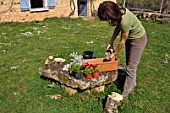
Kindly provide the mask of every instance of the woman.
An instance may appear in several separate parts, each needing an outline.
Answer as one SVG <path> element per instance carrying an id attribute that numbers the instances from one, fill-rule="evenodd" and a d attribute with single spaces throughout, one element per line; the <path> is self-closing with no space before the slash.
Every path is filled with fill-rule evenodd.
<path id="1" fill-rule="evenodd" d="M 111 26 L 115 26 L 114 32 L 106 49 L 109 49 L 114 47 L 114 42 L 119 33 L 121 33 L 120 40 L 119 44 L 118 44 L 116 49 L 115 52 L 110 55 L 110 57 L 106 57 L 107 60 L 111 60 L 121 49 L 124 44 L 125 44 L 126 54 L 126 67 L 127 65 L 126 74 L 127 74 L 125 82 L 123 88 L 122 95 L 124 99 L 124 100 L 128 99 L 128 94 L 130 94 L 132 92 L 136 85 L 136 75 L 137 67 L 139 63 L 141 56 L 142 53 L 145 47 L 147 41 L 147 37 L 145 31 L 145 30 L 141 23 L 135 15 L 127 9 L 119 7 L 116 3 L 109 1 L 105 1 L 99 5 L 98 12 L 98 16 L 101 21 L 108 21 Z"/>

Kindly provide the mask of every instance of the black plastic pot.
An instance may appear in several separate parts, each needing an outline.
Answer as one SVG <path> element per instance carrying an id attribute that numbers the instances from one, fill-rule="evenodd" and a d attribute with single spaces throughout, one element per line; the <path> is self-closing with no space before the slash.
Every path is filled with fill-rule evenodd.
<path id="1" fill-rule="evenodd" d="M 83 77 L 83 73 L 75 73 L 75 78 L 77 79 L 81 79 Z"/>
<path id="2" fill-rule="evenodd" d="M 93 57 L 93 52 L 91 51 L 85 51 L 82 53 L 83 59 L 92 59 Z"/>

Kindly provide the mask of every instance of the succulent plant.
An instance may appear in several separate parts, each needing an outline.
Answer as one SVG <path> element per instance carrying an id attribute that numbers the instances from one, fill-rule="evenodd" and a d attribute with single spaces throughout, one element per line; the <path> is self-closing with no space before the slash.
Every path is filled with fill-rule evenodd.
<path id="1" fill-rule="evenodd" d="M 71 60 L 70 65 L 72 64 L 81 65 L 85 62 L 84 61 L 82 55 L 78 55 L 76 51 L 76 53 L 74 52 L 70 54 L 71 59 L 69 60 Z"/>

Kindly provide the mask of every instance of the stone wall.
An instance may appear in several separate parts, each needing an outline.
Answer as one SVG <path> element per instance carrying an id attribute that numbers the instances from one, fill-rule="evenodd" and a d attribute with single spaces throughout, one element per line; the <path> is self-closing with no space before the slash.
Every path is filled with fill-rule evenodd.
<path id="1" fill-rule="evenodd" d="M 55 8 L 53 9 L 49 9 L 49 11 L 40 12 L 36 12 L 24 11 L 24 12 L 20 10 L 20 0 L 0 0 L 0 22 L 25 22 L 37 20 L 43 20 L 44 18 L 57 17 L 68 17 L 72 11 L 73 7 L 73 3 L 70 7 L 70 0 L 55 0 Z M 93 16 L 92 15 L 91 11 L 93 10 L 97 10 L 100 3 L 106 0 L 92 0 L 94 2 L 92 2 L 94 7 L 91 7 L 91 0 L 87 0 L 88 1 L 87 6 L 88 6 L 87 15 L 89 17 Z M 70 17 L 77 18 L 78 16 L 78 8 L 77 4 L 78 0 L 74 0 L 75 5 L 75 9 L 74 14 Z M 115 0 L 110 0 L 113 1 L 117 1 Z"/>
<path id="2" fill-rule="evenodd" d="M 23 22 L 27 21 L 42 20 L 45 18 L 50 17 L 66 17 L 70 14 L 71 10 L 70 5 L 70 0 L 55 0 L 57 1 L 56 3 L 56 7 L 53 9 L 49 9 L 49 11 L 41 12 L 34 12 L 26 11 L 22 12 L 20 9 L 20 4 L 19 0 L 14 0 L 14 4 L 13 2 L 12 7 L 9 7 L 12 5 L 8 3 L 10 2 L 7 3 L 9 4 L 5 4 L 5 2 L 2 5 L 1 3 L 0 10 L 0 22 Z M 9 2 L 10 1 L 12 0 L 8 0 Z M 5 0 L 3 1 L 7 1 L 7 0 Z"/>

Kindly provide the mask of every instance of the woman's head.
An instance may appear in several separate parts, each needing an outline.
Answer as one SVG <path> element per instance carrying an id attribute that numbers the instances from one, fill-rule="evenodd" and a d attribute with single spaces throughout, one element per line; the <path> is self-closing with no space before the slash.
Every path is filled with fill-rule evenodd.
<path id="1" fill-rule="evenodd" d="M 98 12 L 98 16 L 101 21 L 108 21 L 110 25 L 115 26 L 120 22 L 122 18 L 122 14 L 120 10 L 122 9 L 115 3 L 110 1 L 106 1 L 104 2 L 99 5 Z"/>

